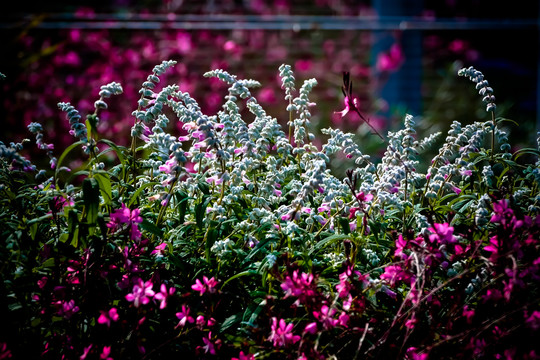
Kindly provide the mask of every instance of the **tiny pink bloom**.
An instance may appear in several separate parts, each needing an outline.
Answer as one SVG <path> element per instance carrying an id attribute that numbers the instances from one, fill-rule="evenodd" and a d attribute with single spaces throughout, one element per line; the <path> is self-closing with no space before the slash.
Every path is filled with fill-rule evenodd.
<path id="1" fill-rule="evenodd" d="M 339 315 L 338 320 L 338 324 L 341 326 L 346 327 L 348 326 L 348 322 L 350 317 L 349 316 L 346 312 L 343 312 Z"/>
<path id="2" fill-rule="evenodd" d="M 534 311 L 531 315 L 531 316 L 526 319 L 526 323 L 531 329 L 535 330 L 535 331 L 540 329 L 540 311 Z"/>
<path id="3" fill-rule="evenodd" d="M 338 320 L 334 319 L 333 316 L 335 313 L 335 309 L 331 308 L 330 309 L 327 305 L 323 305 L 320 311 L 314 311 L 313 314 L 323 325 L 326 329 L 331 329 L 335 327 L 338 323 Z"/>
<path id="4" fill-rule="evenodd" d="M 212 184 L 212 183 L 216 185 L 223 183 L 223 178 L 216 176 L 218 175 L 214 175 L 206 179 L 207 182 Z"/>
<path id="5" fill-rule="evenodd" d="M 38 287 L 41 289 L 43 289 L 45 286 L 47 282 L 48 278 L 45 276 L 44 276 L 39 280 L 37 281 Z"/>
<path id="6" fill-rule="evenodd" d="M 104 346 L 103 349 L 102 353 L 100 355 L 100 359 L 109 360 L 114 360 L 109 356 L 111 352 L 111 346 Z"/>
<path id="7" fill-rule="evenodd" d="M 312 322 L 312 323 L 307 324 L 305 328 L 304 327 L 304 332 L 312 334 L 315 334 L 317 330 L 317 324 L 316 322 Z"/>
<path id="8" fill-rule="evenodd" d="M 203 342 L 206 344 L 202 347 L 205 351 L 205 353 L 209 353 L 213 355 L 217 354 L 216 353 L 215 344 L 211 339 L 211 332 L 209 332 L 208 337 L 203 337 Z"/>
<path id="9" fill-rule="evenodd" d="M 350 102 L 349 97 L 346 96 L 344 99 L 344 104 L 345 108 L 341 111 L 337 112 L 333 112 L 340 114 L 341 117 L 343 117 L 349 113 L 350 109 Z"/>
<path id="10" fill-rule="evenodd" d="M 200 141 L 194 144 L 193 146 L 195 149 L 199 149 L 203 148 L 207 146 L 207 144 L 205 140 L 201 141 Z"/>
<path id="11" fill-rule="evenodd" d="M 85 360 L 88 355 L 89 354 L 91 349 L 93 345 L 91 343 L 89 346 L 84 348 L 83 350 L 83 354 L 80 356 L 80 360 Z"/>
<path id="12" fill-rule="evenodd" d="M 205 325 L 206 321 L 203 315 L 199 315 L 196 320 L 196 324 L 200 327 L 203 327 Z"/>
<path id="13" fill-rule="evenodd" d="M 187 130 L 194 130 L 198 128 L 197 124 L 194 122 L 186 122 L 182 127 L 182 129 Z"/>
<path id="14" fill-rule="evenodd" d="M 190 310 L 186 305 L 182 305 L 182 311 L 176 313 L 177 318 L 180 320 L 177 326 L 178 327 L 183 327 L 185 326 L 187 322 L 191 323 L 195 322 L 194 321 L 193 317 L 189 316 Z"/>
<path id="15" fill-rule="evenodd" d="M 162 284 L 160 288 L 160 292 L 155 294 L 154 299 L 160 302 L 160 309 L 162 309 L 166 307 L 167 303 L 167 299 L 168 297 L 173 295 L 176 289 L 174 287 L 170 287 L 167 291 L 166 285 Z"/>
<path id="16" fill-rule="evenodd" d="M 169 174 L 174 170 L 177 165 L 177 162 L 175 158 L 171 158 L 173 159 L 169 159 L 164 165 L 159 166 L 159 170 L 164 173 Z"/>
<path id="17" fill-rule="evenodd" d="M 205 133 L 203 131 L 197 130 L 191 133 L 192 137 L 196 138 L 201 142 L 206 138 Z"/>
<path id="18" fill-rule="evenodd" d="M 255 360 L 255 355 L 247 353 L 249 354 L 245 355 L 243 351 L 241 351 L 238 358 L 231 358 L 231 360 Z"/>
<path id="19" fill-rule="evenodd" d="M 293 344 L 299 341 L 302 338 L 298 335 L 294 335 L 292 332 L 293 328 L 293 323 L 287 324 L 284 319 L 280 319 L 278 325 L 278 321 L 276 317 L 273 317 L 272 320 L 271 333 L 268 339 L 273 342 L 273 347 L 281 347 Z"/>
<path id="20" fill-rule="evenodd" d="M 113 307 L 108 312 L 102 311 L 100 316 L 98 319 L 98 323 L 102 324 L 106 324 L 109 328 L 110 326 L 111 320 L 116 322 L 119 318 L 119 316 L 117 312 L 117 309 Z"/>
<path id="21" fill-rule="evenodd" d="M 180 136 L 178 137 L 178 141 L 183 142 L 189 141 L 191 138 L 192 137 L 186 135 L 184 136 Z"/>
<path id="22" fill-rule="evenodd" d="M 472 319 L 475 313 L 476 312 L 472 309 L 469 309 L 467 305 L 465 305 L 463 309 L 463 316 L 467 319 L 467 323 L 470 324 L 472 323 Z"/>
<path id="23" fill-rule="evenodd" d="M 209 293 L 213 293 L 217 290 L 215 288 L 218 283 L 216 279 L 213 277 L 209 279 L 205 276 L 203 276 L 203 282 L 202 282 L 198 279 L 196 279 L 196 281 L 194 285 L 192 285 L 192 289 L 200 292 L 200 295 L 203 295 L 207 290 Z"/>
<path id="24" fill-rule="evenodd" d="M 152 289 L 153 285 L 151 281 L 144 282 L 142 279 L 138 279 L 138 281 L 133 287 L 132 293 L 127 294 L 125 298 L 128 302 L 133 302 L 135 307 L 139 307 L 142 303 L 144 305 L 149 303 L 151 296 L 152 298 L 155 294 Z"/>
<path id="25" fill-rule="evenodd" d="M 324 212 L 330 212 L 331 210 L 331 209 L 328 203 L 322 203 L 320 207 L 318 207 L 318 211 L 319 213 Z"/>
<path id="26" fill-rule="evenodd" d="M 159 245 L 157 245 L 151 253 L 153 255 L 163 255 L 166 248 L 167 248 L 167 244 L 164 242 Z"/>

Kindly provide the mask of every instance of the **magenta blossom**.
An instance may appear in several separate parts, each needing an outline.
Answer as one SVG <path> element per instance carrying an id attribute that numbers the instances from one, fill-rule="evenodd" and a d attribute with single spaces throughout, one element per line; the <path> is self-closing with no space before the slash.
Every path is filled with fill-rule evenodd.
<path id="1" fill-rule="evenodd" d="M 238 358 L 231 358 L 231 360 L 255 360 L 255 355 L 251 354 L 248 353 L 247 355 L 242 351 L 241 350 Z"/>
<path id="2" fill-rule="evenodd" d="M 218 283 L 219 282 L 213 278 L 215 277 L 213 277 L 209 279 L 205 276 L 203 276 L 203 282 L 202 282 L 198 279 L 196 279 L 196 281 L 194 285 L 192 285 L 192 289 L 200 292 L 200 295 L 202 295 L 206 292 L 213 293 L 217 290 L 215 288 Z"/>
<path id="3" fill-rule="evenodd" d="M 174 287 L 170 287 L 168 290 L 165 284 L 162 284 L 160 288 L 160 292 L 155 294 L 154 299 L 160 303 L 160 309 L 164 309 L 166 307 L 167 303 L 167 299 L 174 294 L 176 289 Z"/>
<path id="4" fill-rule="evenodd" d="M 398 282 L 402 281 L 407 283 L 413 276 L 409 273 L 405 271 L 398 265 L 390 265 L 385 267 L 385 271 L 380 277 L 381 279 L 389 282 L 392 287 Z"/>
<path id="5" fill-rule="evenodd" d="M 102 324 L 106 324 L 109 328 L 110 326 L 111 320 L 116 322 L 119 318 L 116 307 L 112 307 L 108 312 L 102 311 L 101 310 L 101 314 L 98 319 L 98 323 Z"/>
<path id="6" fill-rule="evenodd" d="M 151 281 L 144 282 L 142 279 L 138 279 L 137 283 L 133 287 L 132 293 L 126 294 L 126 301 L 133 302 L 135 307 L 139 307 L 142 303 L 144 305 L 149 303 L 150 299 L 156 294 L 152 289 L 153 285 Z"/>
<path id="7" fill-rule="evenodd" d="M 117 210 L 113 213 L 110 214 L 111 221 L 106 226 L 112 229 L 116 229 L 123 224 L 128 224 L 130 227 L 130 238 L 133 240 L 139 240 L 141 236 L 141 233 L 137 225 L 144 221 L 140 215 L 140 209 L 131 210 L 124 204 L 122 204 L 122 208 Z"/>
<path id="8" fill-rule="evenodd" d="M 441 224 L 435 223 L 433 228 L 428 229 L 432 234 L 428 236 L 431 243 L 436 242 L 440 244 L 449 244 L 457 242 L 453 235 L 454 228 L 450 226 L 446 223 Z"/>
<path id="9" fill-rule="evenodd" d="M 323 327 L 327 329 L 331 329 L 335 327 L 338 323 L 338 320 L 333 318 L 334 315 L 336 311 L 334 308 L 330 308 L 326 305 L 323 305 L 320 310 L 321 311 L 313 311 L 313 314 L 315 318 L 319 320 L 319 321 L 323 326 Z"/>
<path id="10" fill-rule="evenodd" d="M 177 326 L 178 327 L 183 327 L 185 326 L 187 322 L 192 323 L 194 322 L 194 318 L 189 315 L 190 311 L 189 307 L 185 305 L 182 305 L 182 311 L 176 313 L 177 318 L 180 320 Z"/>
<path id="11" fill-rule="evenodd" d="M 218 340 L 212 341 L 212 332 L 208 332 L 208 337 L 203 337 L 203 341 L 205 345 L 201 348 L 204 349 L 205 353 L 209 353 L 213 355 L 217 354 L 216 353 L 216 348 L 220 348 L 219 347 L 221 343 L 220 340 Z"/>
<path id="12" fill-rule="evenodd" d="M 282 347 L 290 345 L 297 342 L 302 338 L 298 335 L 294 335 L 292 332 L 293 328 L 293 323 L 287 324 L 284 319 L 280 319 L 278 326 L 278 321 L 276 317 L 273 317 L 272 320 L 271 333 L 268 339 L 273 342 L 273 347 Z"/>

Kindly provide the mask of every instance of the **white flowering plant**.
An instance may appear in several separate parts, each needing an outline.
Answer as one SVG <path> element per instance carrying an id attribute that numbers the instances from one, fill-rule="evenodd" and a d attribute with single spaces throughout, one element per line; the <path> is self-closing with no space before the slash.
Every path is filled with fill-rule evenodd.
<path id="1" fill-rule="evenodd" d="M 222 70 L 209 71 L 204 77 L 218 79 L 229 86 L 222 109 L 214 116 L 203 114 L 196 100 L 175 85 L 161 86 L 160 77 L 176 62 L 166 61 L 155 67 L 143 84 L 133 119 L 131 146 L 125 147 L 100 136 L 100 114 L 108 108 L 107 99 L 122 94 L 122 86 L 115 82 L 101 87 L 94 111 L 84 119 L 71 103 L 59 103 L 76 141 L 58 155 L 39 122 L 28 126 L 49 165 L 41 169 L 23 155 L 25 143 L 0 144 L 0 239 L 2 317 L 6 325 L 0 334 L 0 358 L 154 359 L 168 357 L 237 359 L 476 358 L 539 358 L 534 344 L 540 330 L 540 194 L 539 148 L 511 151 L 504 118 L 497 118 L 494 92 L 480 71 L 467 67 L 458 73 L 474 82 L 487 107 L 488 121 L 463 125 L 455 120 L 433 160 L 421 155 L 436 144 L 440 133 L 417 140 L 414 116 L 406 115 L 402 129 L 379 137 L 388 144 L 381 160 L 374 163 L 350 134 L 333 128 L 321 130 L 328 140 L 318 147 L 309 121 L 315 106 L 308 97 L 318 81 L 308 78 L 297 91 L 296 79 L 289 65 L 279 67 L 288 115 L 286 130 L 252 97 L 252 89 L 261 86 L 257 81 L 240 79 Z M 345 109 L 374 129 L 357 108 L 348 73 L 344 78 Z M 341 154 L 355 162 L 343 179 L 333 174 L 329 164 Z M 170 130 L 172 122 L 183 130 L 179 135 Z M 416 169 L 427 163 L 425 174 Z"/>

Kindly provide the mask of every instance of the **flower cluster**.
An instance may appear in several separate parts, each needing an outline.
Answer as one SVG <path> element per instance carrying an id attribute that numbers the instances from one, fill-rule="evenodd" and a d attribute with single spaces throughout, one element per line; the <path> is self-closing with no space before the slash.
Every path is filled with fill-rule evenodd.
<path id="1" fill-rule="evenodd" d="M 415 117 L 407 115 L 401 130 L 388 132 L 382 160 L 373 162 L 349 132 L 325 128 L 326 142 L 321 144 L 310 133 L 310 119 L 315 110 L 308 96 L 317 82 L 307 79 L 297 92 L 291 65 L 280 66 L 290 132 L 283 131 L 278 120 L 265 111 L 254 92 L 260 84 L 217 69 L 204 75 L 226 86 L 223 108 L 213 115 L 206 115 L 197 101 L 177 85 L 157 87 L 164 75 L 179 64 L 165 60 L 144 80 L 131 122 L 131 146 L 126 147 L 104 137 L 99 125 L 109 109 L 106 100 L 124 90 L 117 82 L 103 87 L 84 125 L 79 111 L 67 102 L 59 104 L 77 141 L 58 154 L 58 149 L 44 142 L 42 125 L 31 123 L 37 145 L 57 166 L 40 170 L 37 177 L 25 172 L 36 168 L 24 158 L 22 144 L 0 145 L 0 239 L 0 252 L 3 313 L 12 332 L 0 334 L 0 356 L 39 358 L 170 358 L 174 357 L 244 359 L 267 357 L 284 359 L 377 358 L 534 358 L 539 355 L 534 346 L 540 331 L 538 299 L 540 272 L 539 160 L 525 166 L 517 161 L 522 154 L 539 156 L 538 148 L 509 153 L 507 133 L 491 120 L 465 125 L 454 122 L 435 157 L 423 164 L 422 152 L 435 144 L 435 136 L 417 140 Z M 330 164 L 342 155 L 355 161 L 343 178 L 333 173 Z M 79 169 L 61 166 L 81 148 Z M 500 149 L 483 147 L 489 133 L 501 143 Z M 350 112 L 357 104 L 347 99 Z"/>

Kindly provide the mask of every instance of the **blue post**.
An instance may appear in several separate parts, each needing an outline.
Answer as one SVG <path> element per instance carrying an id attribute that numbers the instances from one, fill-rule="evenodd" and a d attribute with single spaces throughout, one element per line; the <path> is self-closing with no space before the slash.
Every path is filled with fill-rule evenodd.
<path id="1" fill-rule="evenodd" d="M 421 30 L 404 30 L 377 31 L 375 34 L 375 39 L 372 51 L 372 63 L 375 67 L 377 56 L 380 52 L 387 52 L 394 42 L 396 41 L 401 45 L 405 61 L 398 70 L 390 74 L 389 78 L 384 78 L 384 86 L 379 94 L 379 96 L 386 100 L 390 106 L 399 106 L 412 115 L 420 115 L 422 110 L 421 91 L 422 69 L 422 37 Z M 373 6 L 379 17 L 392 17 L 396 18 L 408 16 L 420 16 L 422 9 L 422 0 L 411 0 L 406 2 L 398 0 L 374 0 Z"/>

